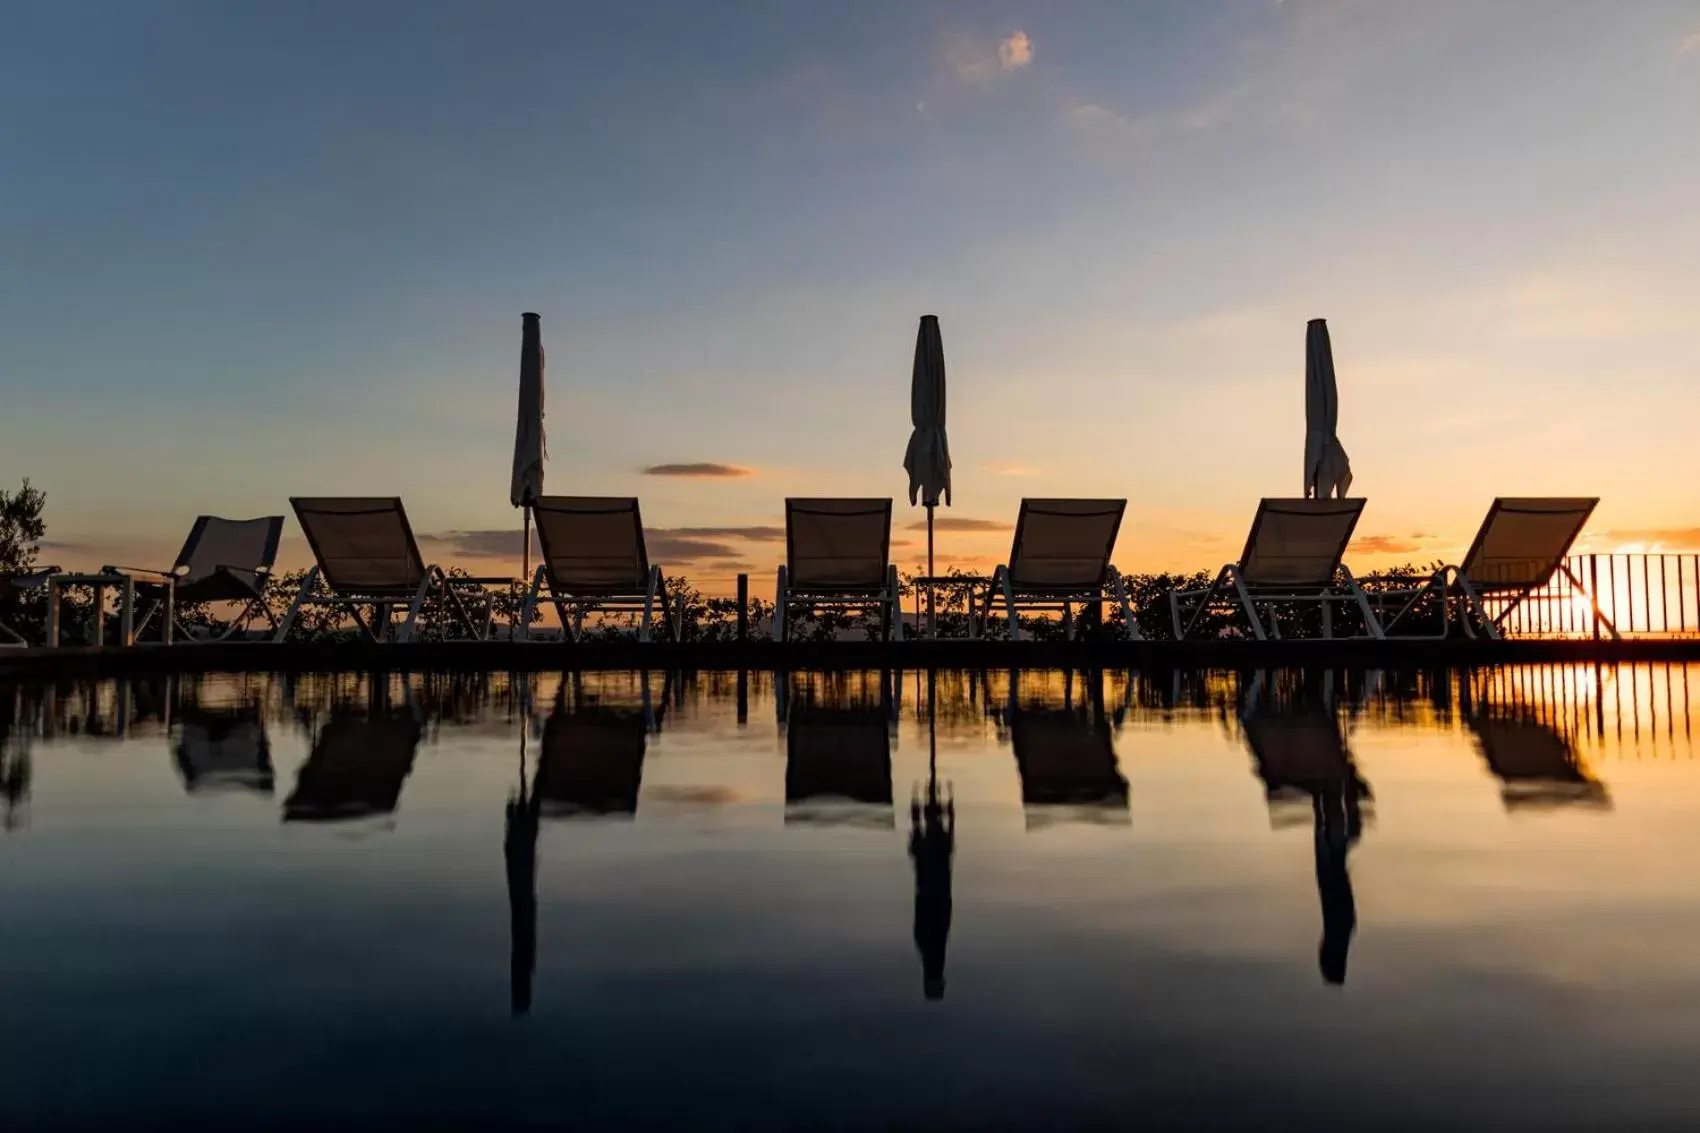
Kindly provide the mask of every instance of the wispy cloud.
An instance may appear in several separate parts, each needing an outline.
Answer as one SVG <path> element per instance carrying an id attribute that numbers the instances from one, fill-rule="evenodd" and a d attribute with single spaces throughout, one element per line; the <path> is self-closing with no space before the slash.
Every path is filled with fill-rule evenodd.
<path id="1" fill-rule="evenodd" d="M 785 539 L 785 530 L 782 526 L 757 525 L 751 526 L 699 527 L 682 527 L 662 529 L 650 529 L 653 534 L 685 538 L 716 539 L 728 539 L 758 542 L 775 542 Z"/>
<path id="2" fill-rule="evenodd" d="M 1012 529 L 1012 524 L 1001 521 L 962 517 L 940 516 L 935 518 L 934 531 L 947 531 L 965 533 L 1005 532 Z M 927 524 L 923 518 L 907 525 L 905 530 L 925 532 Z"/>
<path id="3" fill-rule="evenodd" d="M 705 539 L 676 536 L 650 530 L 646 535 L 646 547 L 652 559 L 668 564 L 717 560 L 731 560 L 741 558 L 740 552 L 728 543 Z"/>
<path id="4" fill-rule="evenodd" d="M 1017 29 L 1000 42 L 998 50 L 1000 64 L 1004 70 L 1014 70 L 1028 66 L 1033 60 L 1033 42 L 1025 31 Z"/>
<path id="5" fill-rule="evenodd" d="M 1611 530 L 1600 533 L 1597 539 L 1619 547 L 1626 545 L 1638 545 L 1650 548 L 1676 548 L 1685 549 L 1700 548 L 1700 527 L 1663 527 L 1657 528 Z"/>
<path id="6" fill-rule="evenodd" d="M 515 529 L 457 530 L 434 533 L 424 533 L 417 536 L 420 542 L 449 548 L 454 553 L 465 557 L 480 558 L 521 558 L 523 530 Z"/>
<path id="7" fill-rule="evenodd" d="M 1390 555 L 1409 554 L 1421 550 L 1422 544 L 1412 539 L 1406 539 L 1392 535 L 1379 534 L 1359 537 L 1351 542 L 1349 550 L 1361 554 L 1386 554 Z"/>
<path id="8" fill-rule="evenodd" d="M 729 478 L 742 478 L 754 475 L 754 470 L 745 467 L 715 462 L 688 462 L 659 464 L 646 467 L 641 472 L 647 476 L 714 479 Z"/>
<path id="9" fill-rule="evenodd" d="M 957 34 L 946 40 L 942 53 L 943 67 L 960 81 L 979 84 L 989 83 L 1000 75 L 1029 67 L 1034 57 L 1034 42 L 1025 31 L 1018 29 L 999 39 L 973 34 Z"/>
<path id="10" fill-rule="evenodd" d="M 1020 462 L 1004 461 L 1002 462 L 992 462 L 986 466 L 988 471 L 995 475 L 1015 477 L 1027 477 L 1037 475 L 1037 470 L 1031 466 Z"/>
<path id="11" fill-rule="evenodd" d="M 1157 134 L 1152 120 L 1128 118 L 1098 103 L 1076 103 L 1067 109 L 1066 118 L 1071 128 L 1088 138 L 1103 143 L 1132 144 L 1149 140 Z"/>

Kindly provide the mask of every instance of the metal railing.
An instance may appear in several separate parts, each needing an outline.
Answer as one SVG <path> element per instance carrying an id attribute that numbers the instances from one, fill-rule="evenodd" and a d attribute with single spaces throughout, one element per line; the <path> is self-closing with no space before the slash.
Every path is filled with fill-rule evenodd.
<path id="1" fill-rule="evenodd" d="M 1584 585 L 1580 588 L 1561 570 L 1547 586 L 1530 594 L 1506 619 L 1501 628 L 1508 637 L 1541 638 L 1600 638 L 1610 634 L 1595 613 L 1596 601 L 1599 612 L 1623 637 L 1700 638 L 1700 553 L 1579 554 L 1566 560 L 1571 575 Z"/>

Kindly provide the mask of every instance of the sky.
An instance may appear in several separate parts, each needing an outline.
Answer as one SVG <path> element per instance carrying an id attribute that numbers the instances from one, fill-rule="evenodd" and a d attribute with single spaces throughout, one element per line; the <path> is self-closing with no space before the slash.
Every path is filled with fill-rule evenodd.
<path id="1" fill-rule="evenodd" d="M 923 554 L 903 468 L 916 321 L 937 314 L 946 350 L 955 501 L 940 513 L 939 563 L 982 569 L 1002 559 L 1022 496 L 1128 497 L 1116 560 L 1126 571 L 1213 567 L 1237 553 L 1259 497 L 1301 492 L 1305 322 L 1328 318 L 1340 383 L 1340 433 L 1367 506 L 1351 561 L 1363 567 L 1456 557 L 1496 494 L 1600 495 L 1588 548 L 1700 548 L 1700 208 L 1700 5 L 1691 0 L 1190 0 L 521 3 L 12 0 L 0 44 L 0 426 L 0 485 L 27 477 L 48 493 L 48 562 L 168 565 L 196 515 L 288 514 L 291 494 L 401 495 L 429 557 L 486 571 L 518 557 L 518 517 L 507 503 L 522 311 L 540 312 L 548 359 L 549 492 L 640 496 L 654 559 L 716 592 L 741 569 L 769 578 L 786 495 L 895 496 L 899 563 Z M 308 554 L 291 520 L 282 560 L 301 566 Z"/>

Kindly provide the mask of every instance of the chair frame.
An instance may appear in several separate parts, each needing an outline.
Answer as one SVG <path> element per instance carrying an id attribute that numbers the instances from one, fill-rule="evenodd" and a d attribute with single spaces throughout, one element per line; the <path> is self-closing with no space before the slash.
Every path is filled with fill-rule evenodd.
<path id="1" fill-rule="evenodd" d="M 20 590 L 43 588 L 48 587 L 53 576 L 63 573 L 59 566 L 37 568 L 26 572 L 17 572 L 7 575 L 0 583 Z M 3 621 L 0 621 L 0 647 L 29 647 L 29 642 L 24 635 Z M 22 585 L 17 584 L 19 579 L 26 579 L 31 581 Z"/>
<path id="2" fill-rule="evenodd" d="M 311 525 L 300 522 L 315 557 L 315 565 L 307 571 L 294 599 L 272 638 L 273 643 L 283 643 L 303 606 L 342 608 L 373 643 L 384 642 L 386 632 L 397 645 L 412 642 L 418 616 L 426 597 L 435 590 L 445 598 L 455 619 L 473 640 L 487 640 L 494 615 L 493 607 L 487 611 L 483 630 L 478 629 L 458 592 L 459 588 L 512 584 L 512 578 L 449 578 L 438 565 L 425 564 L 399 496 L 392 498 L 413 557 L 424 566 L 417 587 L 337 587 L 323 572 L 321 551 Z M 394 624 L 395 608 L 406 603 L 406 617 L 398 630 Z M 373 608 L 370 621 L 361 615 L 363 605 Z M 326 593 L 313 592 L 323 576 Z M 299 498 L 290 499 L 300 521 Z"/>
<path id="3" fill-rule="evenodd" d="M 128 566 L 107 566 L 102 569 L 107 572 L 149 576 L 143 584 L 163 587 L 164 593 L 152 602 L 135 623 L 134 632 L 138 638 L 154 617 L 163 611 L 161 636 L 164 643 L 207 644 L 227 641 L 240 630 L 245 631 L 257 615 L 263 615 L 275 634 L 279 622 L 266 600 L 266 592 L 273 573 L 285 516 L 260 517 L 269 521 L 271 526 L 260 563 L 252 567 L 238 564 L 220 564 L 214 567 L 214 574 L 223 573 L 234 578 L 235 572 L 255 574 L 254 595 L 246 599 L 231 599 L 243 603 L 242 610 L 220 631 L 199 638 L 180 620 L 178 588 L 184 584 L 193 555 L 210 522 L 221 517 L 201 515 L 196 520 L 172 568 L 168 571 Z"/>
<path id="4" fill-rule="evenodd" d="M 794 610 L 807 613 L 825 609 L 879 609 L 884 617 L 887 641 L 903 641 L 901 593 L 897 567 L 890 560 L 890 528 L 892 500 L 880 500 L 887 520 L 883 537 L 882 556 L 886 563 L 883 582 L 879 585 L 835 587 L 812 586 L 794 587 L 790 579 L 790 563 L 793 557 L 792 509 L 794 504 L 812 502 L 805 499 L 787 499 L 786 531 L 787 561 L 778 568 L 772 640 L 783 643 L 790 640 L 790 616 Z"/>
<path id="5" fill-rule="evenodd" d="M 1182 591 L 1172 590 L 1167 595 L 1176 640 L 1188 640 L 1206 612 L 1223 604 L 1240 607 L 1245 614 L 1255 641 L 1284 640 L 1277 617 L 1269 611 L 1267 625 L 1256 609 L 1259 603 L 1316 603 L 1321 607 L 1323 628 L 1321 640 L 1338 640 L 1333 633 L 1332 603 L 1355 603 L 1364 617 L 1370 639 L 1381 640 L 1386 636 L 1365 592 L 1342 560 L 1361 513 L 1363 501 L 1359 501 L 1358 513 L 1344 531 L 1333 556 L 1334 566 L 1327 579 L 1309 585 L 1298 583 L 1260 583 L 1247 578 L 1244 565 L 1252 556 L 1271 498 L 1261 502 L 1239 559 L 1222 567 L 1209 587 L 1203 590 Z M 1199 601 L 1189 618 L 1183 619 L 1180 600 L 1197 597 Z"/>
<path id="6" fill-rule="evenodd" d="M 1019 610 L 1061 610 L 1065 639 L 1074 639 L 1073 605 L 1116 604 L 1121 609 L 1124 620 L 1124 640 L 1143 640 L 1121 572 L 1109 562 L 1125 514 L 1126 500 L 1106 500 L 1102 502 L 1116 504 L 1116 518 L 1104 551 L 1104 567 L 1096 588 L 1024 586 L 1016 582 L 1014 568 L 1020 557 L 1030 501 L 1024 498 L 1019 512 L 1008 563 L 995 567 L 979 620 L 982 626 L 990 621 L 993 606 L 1001 596 L 1005 609 L 1009 634 L 1012 641 L 1024 641 L 1019 619 Z"/>
<path id="7" fill-rule="evenodd" d="M 1497 583 L 1470 578 L 1466 568 L 1482 547 L 1499 514 L 1519 510 L 1506 506 L 1508 497 L 1496 497 L 1460 564 L 1442 566 L 1418 587 L 1380 592 L 1378 598 L 1407 599 L 1385 626 L 1387 634 L 1428 594 L 1439 592 L 1442 603 L 1442 626 L 1439 634 L 1399 634 L 1405 640 L 1442 640 L 1448 638 L 1452 621 L 1457 621 L 1468 639 L 1476 639 L 1477 633 L 1468 616 L 1472 610 L 1481 619 L 1486 637 L 1494 641 L 1503 640 L 1503 623 L 1533 594 L 1549 585 L 1555 575 L 1562 574 L 1576 590 L 1587 598 L 1596 620 L 1615 642 L 1622 636 L 1601 608 L 1597 597 L 1564 561 L 1598 503 L 1596 497 L 1581 514 L 1563 548 L 1536 583 Z M 1495 615 L 1487 608 L 1488 601 L 1503 601 L 1505 606 Z M 1461 607 L 1452 601 L 1454 589 L 1464 602 Z"/>
<path id="8" fill-rule="evenodd" d="M 599 502 L 630 501 L 631 507 L 606 507 L 601 514 L 630 514 L 637 530 L 638 544 L 643 559 L 642 583 L 631 588 L 591 593 L 559 585 L 553 570 L 548 537 L 542 524 L 533 522 L 543 556 L 530 581 L 520 617 L 519 640 L 528 641 L 533 613 L 540 598 L 554 604 L 567 641 L 580 643 L 585 613 L 614 611 L 641 612 L 637 641 L 646 644 L 652 641 L 653 620 L 659 607 L 664 632 L 671 642 L 680 640 L 684 611 L 684 594 L 679 595 L 675 604 L 668 603 L 662 567 L 649 563 L 639 501 L 634 497 L 604 497 Z M 527 503 L 535 520 L 539 504 L 552 497 Z M 592 514 L 588 509 L 576 509 L 581 514 Z"/>

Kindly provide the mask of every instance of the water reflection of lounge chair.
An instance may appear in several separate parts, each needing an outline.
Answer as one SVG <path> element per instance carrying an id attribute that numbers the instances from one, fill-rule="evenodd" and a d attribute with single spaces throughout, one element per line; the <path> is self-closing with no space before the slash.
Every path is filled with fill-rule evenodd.
<path id="1" fill-rule="evenodd" d="M 1061 821 L 1081 821 L 1125 825 L 1129 820 L 1128 783 L 1119 770 L 1109 722 L 1100 712 L 1062 708 L 1015 708 L 1008 711 L 1006 721 L 1020 776 L 1027 826 L 1031 829 Z"/>
<path id="2" fill-rule="evenodd" d="M 1508 810 L 1554 808 L 1564 806 L 1609 808 L 1611 804 L 1606 786 L 1591 775 L 1569 741 L 1557 731 L 1535 720 L 1507 714 L 1491 713 L 1473 716 L 1468 722 L 1478 747 L 1493 774 L 1501 781 L 1503 802 Z"/>
<path id="3" fill-rule="evenodd" d="M 533 788 L 544 815 L 562 817 L 591 816 L 630 817 L 636 814 L 649 728 L 645 711 L 589 705 L 569 711 L 560 703 L 544 725 L 542 748 Z"/>
<path id="4" fill-rule="evenodd" d="M 412 768 L 422 731 L 419 721 L 410 711 L 391 713 L 378 712 L 335 716 L 319 729 L 312 752 L 298 772 L 296 787 L 284 803 L 285 822 L 331 822 L 393 814 L 403 785 Z"/>
<path id="5" fill-rule="evenodd" d="M 887 712 L 877 708 L 827 708 L 810 706 L 793 709 L 787 723 L 786 822 L 889 827 L 894 825 L 890 726 Z"/>
<path id="6" fill-rule="evenodd" d="M 1359 775 L 1346 748 L 1339 724 L 1334 715 L 1319 708 L 1312 710 L 1255 710 L 1242 717 L 1241 727 L 1256 764 L 1256 773 L 1263 782 L 1273 824 L 1280 826 L 1297 825 L 1312 820 L 1314 800 L 1323 793 L 1350 791 L 1362 799 L 1369 796 L 1368 788 Z"/>
<path id="7" fill-rule="evenodd" d="M 274 774 L 268 737 L 260 713 L 253 711 L 221 711 L 185 709 L 179 720 L 173 752 L 186 789 L 190 794 L 224 790 L 248 790 L 269 796 L 274 792 Z"/>

